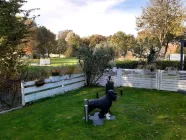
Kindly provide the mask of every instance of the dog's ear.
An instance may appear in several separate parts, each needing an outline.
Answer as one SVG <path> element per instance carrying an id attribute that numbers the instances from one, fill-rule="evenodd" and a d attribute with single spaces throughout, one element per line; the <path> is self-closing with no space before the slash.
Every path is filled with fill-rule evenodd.
<path id="1" fill-rule="evenodd" d="M 109 90 L 108 93 L 111 97 L 113 101 L 114 99 L 114 102 L 117 98 L 117 94 L 118 93 L 114 92 L 114 90 Z"/>

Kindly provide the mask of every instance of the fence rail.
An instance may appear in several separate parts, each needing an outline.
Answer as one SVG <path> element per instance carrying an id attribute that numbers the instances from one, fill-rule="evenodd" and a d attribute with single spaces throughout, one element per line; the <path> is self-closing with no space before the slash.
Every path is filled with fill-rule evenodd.
<path id="1" fill-rule="evenodd" d="M 160 90 L 175 91 L 182 90 L 186 90 L 186 71 L 171 71 L 157 70 L 153 72 L 149 71 L 150 70 L 132 69 L 117 69 L 115 73 L 112 77 L 113 82 L 114 80 L 115 86 L 116 87 L 123 86 L 140 88 L 155 89 Z M 102 86 L 103 86 L 106 84 L 108 77 L 110 74 L 110 72 L 106 72 L 98 81 L 98 84 Z"/>
<path id="2" fill-rule="evenodd" d="M 58 94 L 62 94 L 68 91 L 74 90 L 84 86 L 85 84 L 85 75 L 83 74 L 74 74 L 72 75 L 59 76 L 51 77 L 48 79 L 44 79 L 45 83 L 44 85 L 40 87 L 36 87 L 35 85 L 35 81 L 23 82 L 22 83 L 22 105 L 26 105 L 24 104 L 26 103 L 37 100 L 39 99 L 48 97 L 53 96 Z"/>

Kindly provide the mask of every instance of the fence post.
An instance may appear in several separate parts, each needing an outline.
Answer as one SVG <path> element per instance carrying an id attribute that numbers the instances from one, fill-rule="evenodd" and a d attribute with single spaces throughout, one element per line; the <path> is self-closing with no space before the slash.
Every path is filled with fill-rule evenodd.
<path id="1" fill-rule="evenodd" d="M 85 76 L 85 84 L 87 87 L 87 78 L 86 74 L 84 74 Z"/>
<path id="2" fill-rule="evenodd" d="M 131 70 L 131 80 L 132 78 L 131 83 L 131 87 L 134 87 L 134 81 L 135 79 L 133 77 L 133 70 Z"/>
<path id="3" fill-rule="evenodd" d="M 160 90 L 160 70 L 157 70 L 156 77 L 156 89 L 159 90 Z"/>
<path id="4" fill-rule="evenodd" d="M 163 70 L 160 70 L 159 77 L 159 90 L 161 90 L 162 77 Z"/>
<path id="5" fill-rule="evenodd" d="M 21 81 L 21 89 L 22 99 L 22 103 L 23 107 L 25 104 L 25 100 L 24 87 L 24 83 L 25 82 Z"/>
<path id="6" fill-rule="evenodd" d="M 120 68 L 118 69 L 117 70 L 117 87 L 122 86 L 122 69 Z"/>

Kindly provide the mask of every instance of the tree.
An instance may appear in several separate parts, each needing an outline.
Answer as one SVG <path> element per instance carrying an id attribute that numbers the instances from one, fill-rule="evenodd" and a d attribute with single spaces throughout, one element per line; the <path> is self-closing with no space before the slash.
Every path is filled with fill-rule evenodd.
<path id="1" fill-rule="evenodd" d="M 97 45 L 95 44 L 100 44 L 101 42 L 105 42 L 106 41 L 106 37 L 105 37 L 101 35 L 96 34 L 91 36 L 90 35 L 90 39 L 89 37 L 90 42 L 89 46 L 94 47 Z"/>
<path id="2" fill-rule="evenodd" d="M 20 74 L 20 68 L 22 64 L 20 61 L 21 53 L 22 55 L 23 49 L 22 44 L 26 43 L 29 39 L 30 34 L 30 30 L 29 29 L 33 26 L 30 24 L 25 22 L 28 20 L 29 15 L 34 9 L 26 11 L 21 9 L 22 5 L 26 2 L 23 0 L 14 0 L 8 1 L 4 0 L 0 0 L 0 51 L 0 76 L 1 78 L 10 79 L 15 79 L 19 78 Z M 16 16 L 18 15 L 23 15 L 21 16 Z"/>
<path id="3" fill-rule="evenodd" d="M 136 23 L 139 30 L 143 29 L 147 30 L 150 34 L 158 39 L 160 46 L 160 48 L 158 52 L 158 56 L 160 56 L 160 53 L 163 46 L 165 46 L 165 52 L 162 54 L 165 56 L 168 46 L 166 41 L 170 42 L 174 39 L 172 38 L 167 39 L 170 34 L 174 37 L 174 36 L 178 36 L 182 34 L 183 34 L 183 30 L 185 17 L 186 13 L 184 5 L 182 2 L 182 0 L 150 0 L 150 1 L 149 5 L 145 8 L 142 9 L 142 15 L 139 17 L 137 17 Z"/>
<path id="4" fill-rule="evenodd" d="M 64 39 L 66 39 L 69 32 L 72 32 L 72 30 L 62 30 L 64 31 L 59 31 L 57 37 L 57 49 L 56 53 L 58 53 L 60 57 L 60 54 L 63 54 L 67 51 L 68 45 L 67 41 Z"/>
<path id="5" fill-rule="evenodd" d="M 159 41 L 157 40 L 158 39 L 152 36 L 145 30 L 144 30 L 140 32 L 139 31 L 137 38 L 136 36 L 136 41 L 134 45 L 131 48 L 132 51 L 134 56 L 136 56 L 138 58 L 142 59 L 146 59 L 148 56 L 150 52 L 151 47 L 152 48 L 157 51 L 158 49 L 159 51 Z M 155 53 L 157 54 L 156 51 Z"/>
<path id="6" fill-rule="evenodd" d="M 59 55 L 60 58 L 60 54 L 64 54 L 67 49 L 67 42 L 64 40 L 66 39 L 60 38 L 57 40 L 57 52 Z"/>
<path id="7" fill-rule="evenodd" d="M 79 48 L 81 45 L 81 40 L 80 36 L 74 33 L 73 34 L 69 33 L 68 35 L 67 33 L 67 36 L 65 40 L 67 41 L 68 45 L 71 45 L 77 48 Z"/>
<path id="8" fill-rule="evenodd" d="M 76 56 L 76 54 L 78 50 L 78 49 L 81 45 L 81 40 L 80 36 L 76 34 L 72 31 L 68 33 L 65 39 L 65 41 L 66 41 L 68 45 L 67 50 L 65 54 L 67 55 L 65 56 Z"/>
<path id="9" fill-rule="evenodd" d="M 87 82 L 87 86 L 95 85 L 97 81 L 102 75 L 107 65 L 110 60 L 114 59 L 114 51 L 112 47 L 108 46 L 108 43 L 102 43 L 94 47 L 80 47 L 78 52 L 78 56 L 79 62 L 82 68 L 84 73 L 85 73 Z"/>
<path id="10" fill-rule="evenodd" d="M 90 38 L 86 37 L 80 39 L 83 41 L 81 42 L 81 46 L 85 46 L 83 47 L 89 46 L 90 42 Z"/>
<path id="11" fill-rule="evenodd" d="M 154 49 L 152 47 L 150 50 L 150 54 L 148 56 L 148 63 L 152 63 L 155 62 L 155 53 L 156 53 Z"/>
<path id="12" fill-rule="evenodd" d="M 136 43 L 132 48 L 132 52 L 135 57 L 142 59 L 146 59 L 149 48 L 148 45 L 148 39 L 146 38 L 142 39 L 136 39 Z"/>
<path id="13" fill-rule="evenodd" d="M 117 56 L 125 55 L 130 47 L 133 46 L 134 40 L 135 40 L 134 36 L 125 34 L 124 32 L 120 31 L 118 31 L 118 32 L 114 34 L 114 35 L 109 38 L 111 39 L 109 39 L 112 46 L 114 46 L 117 51 Z"/>
<path id="14" fill-rule="evenodd" d="M 46 28 L 47 27 L 42 26 L 38 28 L 37 37 L 37 43 L 38 41 L 37 49 L 39 53 L 43 55 L 43 57 L 46 57 L 44 56 L 47 52 L 48 53 L 48 57 L 50 57 L 49 54 L 54 48 L 56 45 L 56 35 Z"/>
<path id="15" fill-rule="evenodd" d="M 30 30 L 29 28 L 30 33 L 29 37 L 28 42 L 27 42 L 24 44 L 21 45 L 24 47 L 24 52 L 28 55 L 34 54 L 35 50 L 36 52 L 37 42 L 37 33 L 38 29 L 37 25 L 34 20 L 30 19 L 29 19 L 27 20 L 26 20 L 25 24 L 30 25 Z"/>
<path id="16" fill-rule="evenodd" d="M 3 100 L 3 96 L 1 96 L 0 100 L 1 104 L 2 102 L 7 105 L 5 106 L 11 107 L 17 102 L 16 97 L 16 96 L 20 96 L 18 94 L 18 90 L 21 87 L 15 84 L 18 81 L 20 86 L 21 75 L 22 69 L 24 65 L 20 60 L 23 50 L 22 44 L 26 43 L 29 39 L 30 34 L 30 30 L 29 30 L 32 25 L 28 23 L 28 25 L 26 22 L 28 19 L 30 12 L 34 10 L 34 9 L 26 11 L 21 9 L 25 2 L 24 0 L 0 0 L 0 53 L 0 90 L 7 94 L 11 94 L 7 96 L 10 101 L 11 98 L 11 102 L 7 101 L 7 99 Z M 17 16 L 17 15 L 21 15 L 22 16 Z"/>
<path id="17" fill-rule="evenodd" d="M 58 39 L 60 38 L 61 39 L 65 39 L 66 38 L 68 33 L 72 31 L 73 30 L 62 30 L 64 31 L 59 31 L 58 33 L 58 37 L 57 35 Z"/>

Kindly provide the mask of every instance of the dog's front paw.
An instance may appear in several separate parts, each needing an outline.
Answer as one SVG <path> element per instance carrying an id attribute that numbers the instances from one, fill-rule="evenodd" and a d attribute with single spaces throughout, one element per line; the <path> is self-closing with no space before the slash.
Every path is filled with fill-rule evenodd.
<path id="1" fill-rule="evenodd" d="M 108 112 L 106 115 L 106 119 L 109 120 L 110 120 L 110 116 L 111 116 Z"/>

